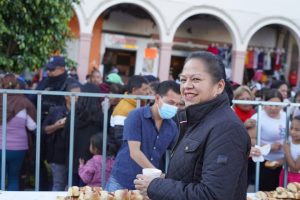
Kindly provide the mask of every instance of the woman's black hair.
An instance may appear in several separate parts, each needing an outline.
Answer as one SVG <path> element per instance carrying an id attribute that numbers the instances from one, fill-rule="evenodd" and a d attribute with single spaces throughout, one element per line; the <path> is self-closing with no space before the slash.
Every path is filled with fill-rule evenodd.
<path id="1" fill-rule="evenodd" d="M 194 52 L 189 55 L 186 60 L 185 63 L 192 59 L 198 59 L 203 60 L 206 66 L 206 70 L 211 76 L 214 82 L 215 83 L 216 83 L 223 79 L 225 82 L 225 91 L 227 94 L 229 98 L 230 103 L 232 106 L 233 93 L 230 82 L 228 81 L 226 77 L 225 66 L 221 58 L 209 52 L 205 51 L 196 51 L 198 52 Z"/>
<path id="2" fill-rule="evenodd" d="M 110 92 L 113 94 L 124 94 L 125 92 L 126 91 L 124 86 L 120 84 L 116 83 L 111 83 L 109 87 L 110 87 Z"/>
<path id="3" fill-rule="evenodd" d="M 297 120 L 300 121 L 300 115 L 297 115 L 293 117 L 293 120 Z"/>
<path id="4" fill-rule="evenodd" d="M 65 91 L 66 91 L 70 92 L 72 89 L 77 88 L 81 88 L 82 86 L 77 80 L 72 78 L 68 78 L 65 83 L 65 89 L 64 87 Z"/>
<path id="5" fill-rule="evenodd" d="M 270 88 L 274 89 L 278 89 L 281 87 L 279 86 L 286 85 L 289 87 L 287 83 L 285 81 L 281 80 L 273 80 Z"/>
<path id="6" fill-rule="evenodd" d="M 279 98 L 282 103 L 283 101 L 283 97 L 281 93 L 276 89 L 268 89 L 268 91 L 267 89 L 263 95 L 265 97 L 263 98 L 265 102 L 266 101 L 267 101 L 273 98 Z"/>
<path id="7" fill-rule="evenodd" d="M 300 96 L 300 90 L 298 91 L 297 91 L 294 97 L 294 102 L 296 102 L 297 97 Z"/>
<path id="8" fill-rule="evenodd" d="M 102 154 L 103 135 L 101 133 L 97 133 L 97 134 L 92 135 L 90 139 L 90 143 L 93 149 L 95 149 L 97 152 L 97 154 Z"/>
<path id="9" fill-rule="evenodd" d="M 85 121 L 93 123 L 100 123 L 99 126 L 101 126 L 101 122 L 103 118 L 102 108 L 100 98 L 94 97 L 90 97 L 80 96 L 77 103 L 76 104 L 76 118 L 81 121 Z M 81 92 L 92 93 L 98 93 L 100 92 L 99 87 L 91 83 L 87 83 L 81 87 Z"/>

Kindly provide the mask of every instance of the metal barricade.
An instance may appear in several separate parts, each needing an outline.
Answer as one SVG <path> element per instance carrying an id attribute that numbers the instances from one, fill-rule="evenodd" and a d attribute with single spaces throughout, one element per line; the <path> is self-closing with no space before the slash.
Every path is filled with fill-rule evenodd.
<path id="1" fill-rule="evenodd" d="M 0 89 L 0 94 L 2 94 L 3 107 L 2 112 L 2 151 L 1 190 L 5 190 L 5 181 L 6 153 L 5 149 L 6 149 L 7 112 L 7 100 L 8 94 L 28 94 L 37 95 L 37 114 L 36 149 L 35 182 L 35 191 L 39 191 L 40 173 L 40 163 L 41 123 L 41 119 L 42 95 L 71 96 L 70 128 L 70 138 L 69 155 L 68 178 L 68 186 L 72 186 L 73 164 L 74 136 L 75 107 L 75 101 L 76 97 L 87 97 L 104 98 L 104 103 L 103 112 L 104 116 L 103 125 L 103 146 L 102 153 L 103 157 L 102 164 L 103 162 L 102 173 L 102 186 L 105 186 L 106 169 L 107 147 L 108 129 L 107 125 L 108 121 L 109 98 L 119 98 L 121 99 L 126 98 L 137 99 L 137 107 L 141 107 L 141 101 L 146 100 L 155 99 L 151 96 L 123 95 L 115 94 L 93 93 L 78 93 L 68 92 L 46 91 L 18 90 L 4 90 Z M 257 135 L 257 145 L 261 145 L 261 113 L 263 106 L 269 105 L 273 105 L 285 107 L 297 106 L 300 107 L 300 103 L 284 103 L 256 101 L 248 101 L 234 100 L 232 104 L 241 104 L 254 105 L 258 106 Z M 259 170 L 260 166 L 260 163 L 256 163 L 256 174 L 255 191 L 258 191 L 259 185 L 259 178 L 260 174 Z M 286 135 L 285 140 L 288 136 L 289 119 L 287 116 L 286 131 Z M 169 151 L 166 154 L 166 171 L 169 161 Z M 285 177 L 284 182 L 286 187 L 287 179 L 287 167 L 285 167 Z"/>
<path id="2" fill-rule="evenodd" d="M 256 136 L 257 140 L 256 145 L 261 146 L 261 120 L 261 115 L 263 106 L 281 106 L 282 108 L 286 108 L 286 123 L 285 142 L 287 141 L 289 134 L 290 108 L 293 107 L 300 107 L 300 103 L 292 103 L 278 102 L 274 102 L 254 101 L 247 101 L 239 100 L 235 100 L 234 99 L 233 104 L 237 104 L 252 105 L 258 106 L 257 109 L 257 117 L 258 115 L 257 122 Z M 255 191 L 256 193 L 259 189 L 260 169 L 260 163 L 258 162 L 256 163 L 255 180 Z M 284 165 L 284 187 L 288 186 L 287 185 L 287 180 L 288 168 L 286 162 Z"/>
<path id="3" fill-rule="evenodd" d="M 106 150 L 107 146 L 107 137 L 108 129 L 107 124 L 108 120 L 108 116 L 109 98 L 119 98 L 121 99 L 126 98 L 137 99 L 137 107 L 141 107 L 141 100 L 149 100 L 155 98 L 151 96 L 125 95 L 114 94 L 94 93 L 77 93 L 69 92 L 47 91 L 20 90 L 6 90 L 0 89 L 0 94 L 2 94 L 3 107 L 2 114 L 3 119 L 2 122 L 2 151 L 1 190 L 5 190 L 6 158 L 6 148 L 7 112 L 7 98 L 8 94 L 26 94 L 37 95 L 37 116 L 36 143 L 35 179 L 35 191 L 39 191 L 40 175 L 40 153 L 41 145 L 40 147 L 41 139 L 41 118 L 42 96 L 45 95 L 68 96 L 71 96 L 70 128 L 70 138 L 69 155 L 68 178 L 68 186 L 72 186 L 73 164 L 74 136 L 75 107 L 75 99 L 78 95 L 78 97 L 87 97 L 104 98 L 104 107 L 103 112 L 104 116 L 103 127 L 103 145 L 102 154 L 103 158 L 102 179 L 102 186 L 106 185 L 105 184 L 106 171 L 106 162 L 107 154 Z"/>

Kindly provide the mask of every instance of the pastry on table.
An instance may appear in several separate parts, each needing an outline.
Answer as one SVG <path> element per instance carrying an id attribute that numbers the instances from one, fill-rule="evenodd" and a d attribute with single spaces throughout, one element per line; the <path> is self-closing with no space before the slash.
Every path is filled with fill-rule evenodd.
<path id="1" fill-rule="evenodd" d="M 69 188 L 68 191 L 68 196 L 73 197 L 79 197 L 80 193 L 80 191 L 79 187 L 75 186 L 73 186 Z"/>
<path id="2" fill-rule="evenodd" d="M 275 168 L 279 166 L 279 162 L 277 161 L 266 161 L 264 165 L 266 166 L 264 167 L 271 168 Z"/>
<path id="3" fill-rule="evenodd" d="M 130 191 L 130 200 L 143 200 L 144 198 L 144 197 L 140 192 L 139 190 L 134 190 Z"/>

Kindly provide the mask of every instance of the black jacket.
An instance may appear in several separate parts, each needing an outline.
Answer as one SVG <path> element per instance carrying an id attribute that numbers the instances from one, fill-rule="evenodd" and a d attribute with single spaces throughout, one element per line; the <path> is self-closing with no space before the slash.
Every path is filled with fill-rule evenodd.
<path id="1" fill-rule="evenodd" d="M 65 164 L 66 160 L 65 153 L 66 146 L 67 144 L 63 135 L 63 133 L 64 129 L 62 128 L 48 135 L 48 134 L 44 133 L 45 141 L 46 141 L 45 145 L 46 153 L 46 160 L 49 162 L 47 163 Z M 43 130 L 44 130 L 46 126 L 55 124 L 55 122 L 67 116 L 68 115 L 68 111 L 67 107 L 65 105 L 61 106 L 57 106 L 52 108 L 50 108 L 49 114 L 46 118 L 43 124 Z"/>
<path id="2" fill-rule="evenodd" d="M 216 98 L 206 103 L 189 106 L 186 111 L 187 122 L 186 123 L 186 130 L 180 142 L 176 144 L 174 152 L 172 153 L 168 172 L 165 179 L 156 179 L 152 181 L 148 188 L 148 196 L 153 200 L 197 200 L 195 199 L 208 200 L 218 199 L 227 200 L 242 200 L 246 199 L 247 183 L 247 164 L 250 147 L 250 139 L 245 128 L 230 107 L 227 95 L 223 93 Z M 183 120 L 181 124 L 185 125 Z M 185 131 L 185 128 L 180 129 Z"/>
<path id="3" fill-rule="evenodd" d="M 103 120 L 99 118 L 97 121 L 89 121 L 77 119 L 77 117 L 75 117 L 74 126 L 74 140 L 73 161 L 73 173 L 78 173 L 79 162 L 79 158 L 81 158 L 87 161 L 92 158 L 93 155 L 91 154 L 90 149 L 90 139 L 94 134 L 98 134 L 102 135 L 103 127 Z M 64 135 L 66 138 L 67 143 L 66 148 L 66 155 L 67 160 L 66 161 L 68 166 L 69 153 L 70 129 L 70 114 L 67 118 L 65 127 L 64 131 Z"/>

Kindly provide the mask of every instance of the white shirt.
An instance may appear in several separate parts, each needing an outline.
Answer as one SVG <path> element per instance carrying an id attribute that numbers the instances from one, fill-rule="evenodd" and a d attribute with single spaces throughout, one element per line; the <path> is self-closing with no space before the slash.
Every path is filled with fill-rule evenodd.
<path id="1" fill-rule="evenodd" d="M 292 141 L 291 137 L 289 137 L 290 145 L 291 155 L 294 161 L 296 161 L 300 155 L 300 144 L 294 144 Z"/>
<path id="2" fill-rule="evenodd" d="M 280 143 L 283 144 L 286 132 L 286 113 L 282 111 L 280 111 L 280 117 L 279 119 L 275 119 L 268 116 L 265 110 L 263 110 L 260 116 L 261 126 L 261 145 L 268 144 L 276 143 Z M 271 151 L 268 155 L 264 156 L 265 160 L 275 161 L 284 158 L 284 154 L 282 149 L 278 151 Z M 257 113 L 250 118 L 256 120 L 257 120 Z"/>

